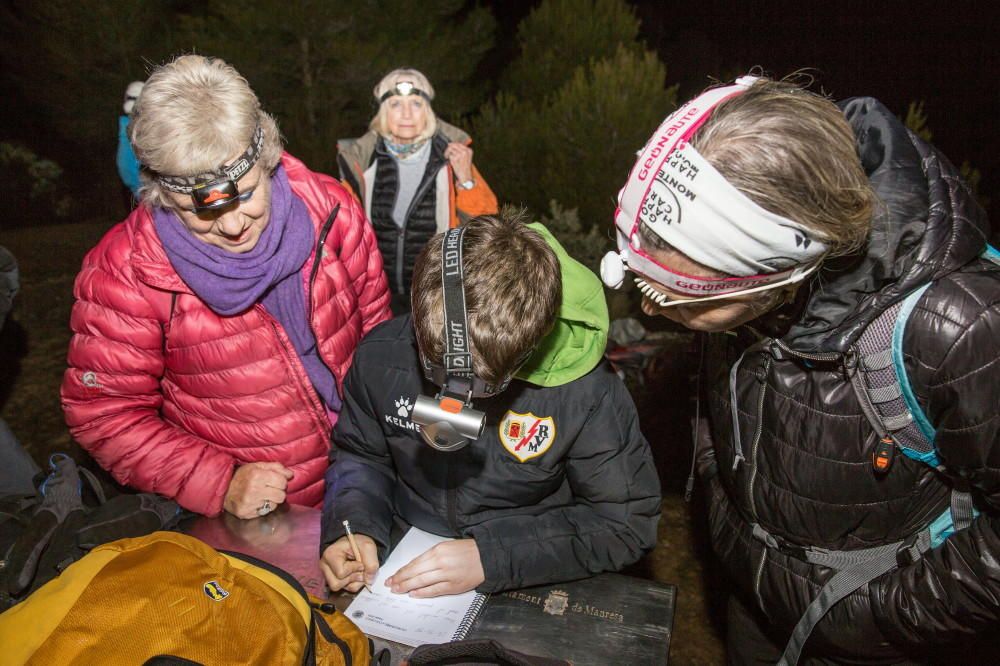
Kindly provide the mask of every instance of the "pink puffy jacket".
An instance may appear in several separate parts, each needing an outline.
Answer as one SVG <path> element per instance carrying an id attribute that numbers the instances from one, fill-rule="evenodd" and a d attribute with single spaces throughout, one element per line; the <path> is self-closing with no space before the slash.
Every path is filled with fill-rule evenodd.
<path id="1" fill-rule="evenodd" d="M 61 393 L 66 419 L 74 438 L 121 483 L 170 497 L 189 510 L 208 515 L 219 514 L 236 465 L 249 462 L 277 461 L 295 471 L 287 490 L 288 502 L 316 507 L 322 503 L 332 424 L 283 328 L 259 304 L 238 316 L 220 317 L 190 291 L 170 265 L 147 208 L 141 205 L 123 222 L 113 227 L 86 257 L 75 283 L 71 325 L 73 332 Z M 340 389 L 360 337 L 389 316 L 389 293 L 373 231 L 353 197 L 335 179 L 309 171 L 301 162 L 285 153 L 282 160 L 294 192 L 305 202 L 316 229 L 317 249 L 302 271 L 312 329 L 316 333 L 320 354 L 335 375 Z M 333 220 L 330 214 L 339 203 L 339 212 Z"/>

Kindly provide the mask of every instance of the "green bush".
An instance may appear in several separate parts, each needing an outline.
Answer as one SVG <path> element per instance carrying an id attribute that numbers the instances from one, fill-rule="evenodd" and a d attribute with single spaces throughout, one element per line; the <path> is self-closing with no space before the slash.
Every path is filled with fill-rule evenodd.
<path id="1" fill-rule="evenodd" d="M 525 205 L 536 214 L 546 210 L 553 199 L 578 212 L 581 233 L 597 228 L 603 233 L 610 227 L 619 188 L 623 185 L 636 153 L 665 116 L 676 107 L 676 86 L 666 87 L 666 67 L 637 41 L 638 21 L 630 7 L 620 0 L 593 0 L 586 2 L 546 0 L 525 19 L 518 31 L 520 54 L 503 78 L 511 86 L 482 108 L 472 125 L 477 144 L 477 163 L 501 200 Z"/>
<path id="2" fill-rule="evenodd" d="M 24 146 L 0 141 L 0 195 L 7 209 L 4 218 L 4 226 L 14 227 L 59 222 L 69 215 L 72 203 L 62 183 L 63 169 L 51 160 L 43 159 Z"/>

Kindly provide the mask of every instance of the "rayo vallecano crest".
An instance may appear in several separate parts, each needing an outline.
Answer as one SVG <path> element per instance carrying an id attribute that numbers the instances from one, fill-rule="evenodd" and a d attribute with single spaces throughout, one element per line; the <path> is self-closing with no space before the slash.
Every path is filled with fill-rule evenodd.
<path id="1" fill-rule="evenodd" d="M 522 414 L 509 410 L 499 424 L 499 438 L 505 448 L 521 462 L 539 456 L 550 448 L 555 439 L 556 433 L 556 427 L 554 421 L 551 417 L 538 417 L 532 413 Z"/>

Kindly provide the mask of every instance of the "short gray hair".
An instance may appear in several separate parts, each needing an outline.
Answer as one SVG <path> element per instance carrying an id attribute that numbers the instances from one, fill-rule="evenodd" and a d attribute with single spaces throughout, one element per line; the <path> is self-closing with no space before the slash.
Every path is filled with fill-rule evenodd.
<path id="1" fill-rule="evenodd" d="M 387 107 L 384 102 L 379 102 L 384 94 L 393 89 L 398 82 L 409 81 L 417 88 L 426 93 L 428 98 L 433 99 L 435 95 L 434 89 L 426 76 L 416 69 L 408 68 L 400 68 L 392 71 L 383 77 L 373 89 L 373 94 L 378 105 L 377 113 L 370 122 L 370 128 L 384 138 L 391 138 L 388 130 Z M 427 122 L 424 131 L 417 137 L 416 141 L 423 141 L 433 136 L 437 130 L 437 119 L 429 100 L 425 100 L 427 107 Z"/>
<path id="2" fill-rule="evenodd" d="M 143 170 L 139 194 L 142 201 L 152 206 L 171 207 L 170 200 L 154 175 L 196 177 L 216 172 L 218 168 L 247 149 L 258 124 L 263 132 L 263 144 L 258 163 L 267 175 L 278 165 L 283 150 L 281 137 L 275 119 L 261 109 L 258 99 L 246 80 L 230 65 L 221 59 L 195 55 L 183 55 L 153 71 L 135 105 L 129 127 L 129 136 Z"/>

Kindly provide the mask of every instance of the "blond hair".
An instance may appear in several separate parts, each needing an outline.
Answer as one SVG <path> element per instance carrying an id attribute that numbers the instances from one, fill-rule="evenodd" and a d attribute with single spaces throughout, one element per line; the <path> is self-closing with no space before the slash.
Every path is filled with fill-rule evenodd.
<path id="1" fill-rule="evenodd" d="M 554 324 L 562 296 L 560 266 L 554 251 L 540 234 L 525 225 L 523 214 L 506 206 L 497 216 L 485 215 L 474 218 L 466 223 L 463 244 L 464 291 L 469 321 L 470 348 L 474 373 L 489 383 L 500 383 L 511 374 Z M 441 264 L 443 232 L 432 238 L 423 249 L 415 264 L 411 295 L 414 327 L 420 351 L 431 363 L 442 364 L 444 346 Z"/>
<path id="2" fill-rule="evenodd" d="M 878 200 L 862 167 L 854 134 L 843 114 L 829 99 L 807 91 L 790 81 L 776 81 L 761 77 L 747 91 L 722 102 L 691 139 L 691 143 L 726 180 L 764 209 L 800 223 L 816 232 L 830 248 L 830 256 L 849 254 L 865 246 Z"/>
<path id="3" fill-rule="evenodd" d="M 140 198 L 151 206 L 172 207 L 166 191 L 156 180 L 155 175 L 194 177 L 210 175 L 248 148 L 258 124 L 263 130 L 263 144 L 258 162 L 265 174 L 270 174 L 281 159 L 282 140 L 274 119 L 261 109 L 258 99 L 246 80 L 230 65 L 221 59 L 195 55 L 183 55 L 156 69 L 147 80 L 133 111 L 129 129 L 129 136 L 143 169 Z"/>
<path id="4" fill-rule="evenodd" d="M 392 90 L 399 82 L 410 82 L 418 89 L 424 92 L 430 100 L 426 100 L 426 124 L 424 129 L 414 141 L 421 142 L 433 136 L 437 130 L 437 119 L 430 102 L 436 94 L 433 87 L 425 75 L 415 69 L 409 68 L 400 68 L 392 71 L 383 77 L 373 89 L 374 98 L 379 105 L 377 112 L 370 122 L 370 128 L 387 140 L 392 138 L 388 128 L 387 107 L 388 98 L 383 102 L 379 102 L 384 94 Z"/>

